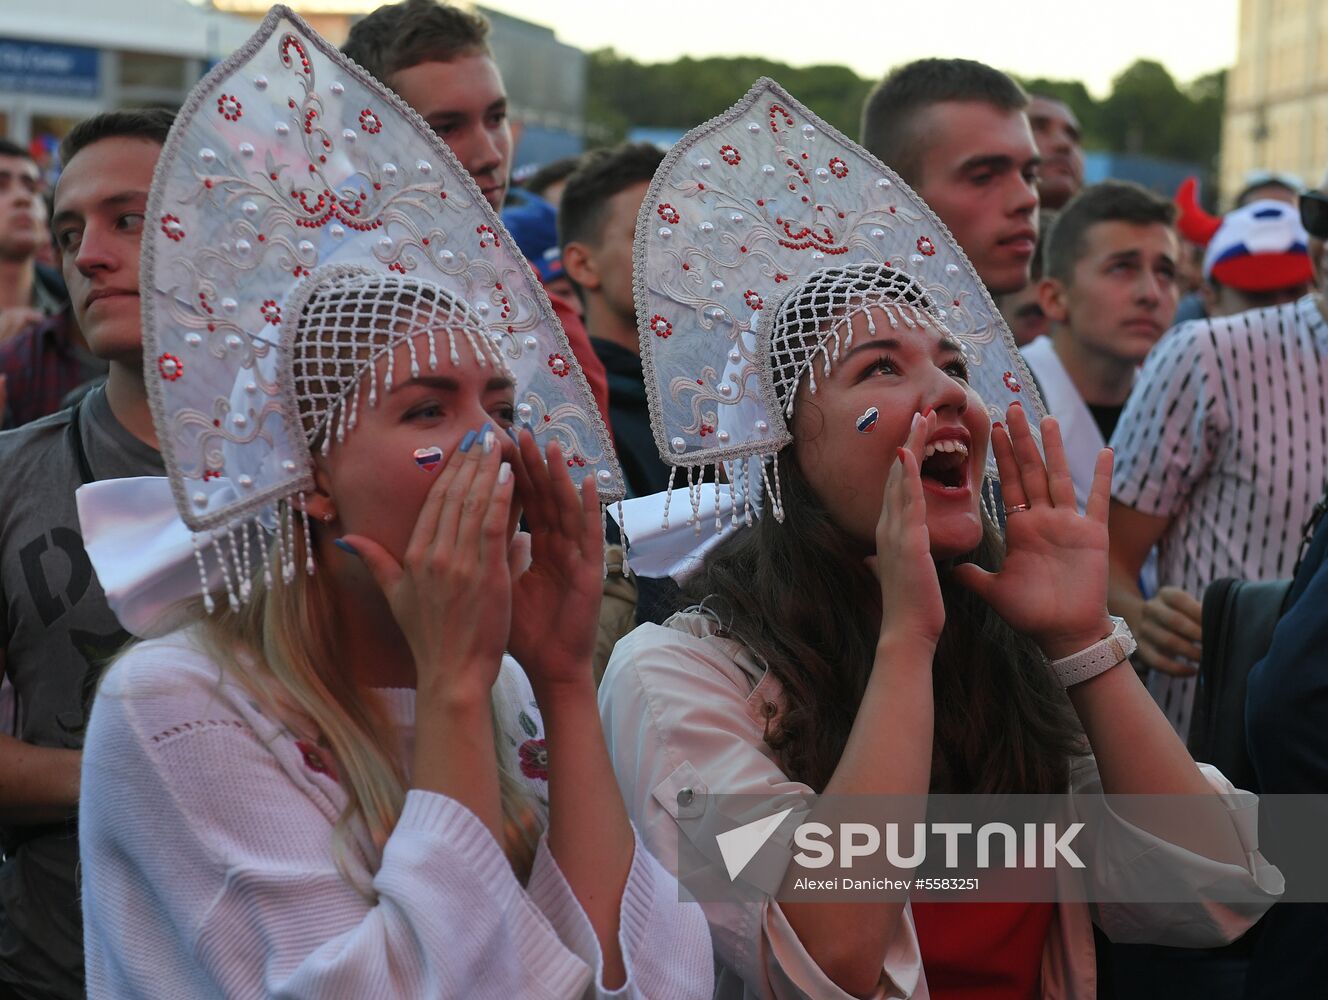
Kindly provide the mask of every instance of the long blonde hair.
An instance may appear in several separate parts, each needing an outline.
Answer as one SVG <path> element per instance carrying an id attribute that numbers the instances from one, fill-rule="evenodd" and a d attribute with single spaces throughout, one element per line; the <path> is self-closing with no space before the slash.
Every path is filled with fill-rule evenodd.
<path id="1" fill-rule="evenodd" d="M 334 826 L 336 866 L 351 881 L 349 861 L 355 818 L 362 819 L 374 851 L 367 864 L 374 871 L 404 806 L 407 780 L 396 737 L 383 705 L 373 692 L 358 685 L 330 638 L 335 634 L 331 585 L 325 573 L 305 574 L 305 542 L 301 532 L 292 532 L 295 542 L 294 565 L 301 568 L 286 583 L 278 565 L 280 546 L 272 546 L 270 574 L 259 570 L 253 577 L 250 599 L 232 610 L 227 601 L 218 601 L 216 611 L 202 615 L 201 643 L 226 676 L 242 685 L 265 712 L 282 721 L 295 736 L 323 747 L 334 759 L 338 781 L 347 795 L 347 804 Z M 510 755 L 495 705 L 494 734 L 505 829 L 503 848 L 519 879 L 528 876 L 543 818 L 540 805 L 521 780 L 503 766 Z M 356 885 L 368 896 L 369 886 Z"/>

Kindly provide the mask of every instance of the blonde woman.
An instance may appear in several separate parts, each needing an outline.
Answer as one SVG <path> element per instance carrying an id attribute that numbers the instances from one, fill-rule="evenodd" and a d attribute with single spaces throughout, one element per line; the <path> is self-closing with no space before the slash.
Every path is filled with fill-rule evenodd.
<path id="1" fill-rule="evenodd" d="M 704 919 L 636 838 L 614 780 L 598 721 L 591 667 L 603 562 L 599 485 L 612 497 L 621 484 L 603 426 L 544 298 L 471 181 L 421 123 L 284 9 L 275 8 L 252 41 L 198 85 L 165 147 L 148 204 L 143 270 L 145 346 L 153 411 L 187 545 L 182 560 L 158 537 L 134 547 L 129 536 L 150 511 L 106 521 L 107 495 L 80 498 L 94 560 L 123 619 L 142 623 L 141 588 L 116 585 L 129 563 L 157 583 L 186 568 L 204 596 L 171 613 L 172 630 L 131 647 L 105 674 L 89 725 L 80 808 L 84 917 L 90 996 L 486 997 L 708 997 L 713 973 Z M 272 133 L 280 140 L 257 172 L 247 165 Z"/>

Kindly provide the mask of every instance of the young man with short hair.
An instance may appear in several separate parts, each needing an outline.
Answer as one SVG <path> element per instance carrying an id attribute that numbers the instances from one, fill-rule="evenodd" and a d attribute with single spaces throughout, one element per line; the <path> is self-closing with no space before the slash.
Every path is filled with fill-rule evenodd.
<path id="1" fill-rule="evenodd" d="M 1111 441 L 1116 454 L 1110 518 L 1109 606 L 1130 621 L 1143 662 L 1150 667 L 1149 688 L 1183 739 L 1188 734 L 1202 634 L 1200 601 L 1207 586 L 1222 576 L 1264 581 L 1292 575 L 1304 526 L 1328 479 L 1328 420 L 1321 405 L 1328 374 L 1328 328 L 1322 296 L 1328 284 L 1323 265 L 1324 240 L 1328 237 L 1328 191 L 1302 194 L 1310 238 L 1308 247 L 1317 293 L 1288 304 L 1184 324 L 1171 331 L 1151 353 Z M 1145 601 L 1137 586 L 1138 568 L 1155 543 L 1159 552 L 1159 595 Z"/>
<path id="2" fill-rule="evenodd" d="M 982 63 L 963 59 L 922 59 L 893 70 L 867 97 L 862 116 L 862 145 L 893 169 L 922 197 L 948 227 L 993 296 L 1015 292 L 1027 285 L 1038 234 L 1038 170 L 1040 159 L 1025 111 L 1028 96 L 1009 76 Z"/>
<path id="3" fill-rule="evenodd" d="M 670 468 L 659 459 L 652 432 L 642 369 L 633 282 L 633 248 L 637 216 L 650 182 L 664 155 L 659 148 L 643 142 L 588 154 L 579 169 L 569 178 L 563 193 L 559 215 L 559 234 L 564 269 L 577 287 L 585 307 L 585 323 L 593 348 L 608 372 L 610 422 L 630 496 L 645 496 L 667 488 Z"/>
<path id="4" fill-rule="evenodd" d="M 58 275 L 38 265 L 36 259 L 39 247 L 50 238 L 46 228 L 46 207 L 41 194 L 42 185 L 39 168 L 31 154 L 15 143 L 0 137 L 0 344 L 6 343 L 26 327 L 65 308 L 66 296 Z"/>
<path id="5" fill-rule="evenodd" d="M 1047 95 L 1031 94 L 1027 110 L 1030 126 L 1041 157 L 1040 174 L 1038 187 L 1041 210 L 1058 211 L 1084 187 L 1084 163 L 1081 126 L 1073 111 L 1063 101 Z"/>
<path id="6" fill-rule="evenodd" d="M 422 116 L 468 171 L 494 210 L 501 212 L 509 189 L 513 142 L 503 78 L 488 45 L 489 23 L 479 14 L 433 0 L 406 0 L 380 7 L 354 24 L 341 51 L 397 93 Z M 575 306 L 555 295 L 550 301 L 602 412 L 606 409 L 607 375 L 590 345 Z"/>
<path id="7" fill-rule="evenodd" d="M 0 830 L 6 858 L 0 868 L 0 995 L 46 1000 L 83 997 L 82 931 L 76 877 L 78 858 L 76 819 L 84 731 L 101 666 L 129 639 L 110 609 L 83 547 L 74 495 L 79 485 L 94 480 L 164 474 L 144 385 L 139 308 L 139 247 L 152 175 L 173 117 L 168 111 L 146 110 L 103 114 L 76 125 L 62 145 L 63 172 L 56 189 L 53 228 L 74 313 L 92 351 L 109 363 L 108 381 L 73 407 L 0 436 L 0 664 L 16 695 L 15 717 L 2 720 L 0 740 Z"/>
<path id="8" fill-rule="evenodd" d="M 341 50 L 401 96 L 447 144 L 496 211 L 501 209 L 508 189 L 513 143 L 503 78 L 488 46 L 489 23 L 480 15 L 436 0 L 405 0 L 380 7 L 353 25 Z"/>
<path id="9" fill-rule="evenodd" d="M 1085 189 L 1068 202 L 1048 234 L 1043 259 L 1045 273 L 1037 288 L 1039 304 L 1052 325 L 1049 333 L 1023 348 L 1024 355 L 1042 390 L 1047 407 L 1060 424 L 1078 502 L 1084 508 L 1090 491 L 1097 455 L 1112 435 L 1145 357 L 1170 325 L 1178 299 L 1176 276 L 1178 241 L 1173 227 L 1174 206 L 1129 182 L 1109 181 Z"/>

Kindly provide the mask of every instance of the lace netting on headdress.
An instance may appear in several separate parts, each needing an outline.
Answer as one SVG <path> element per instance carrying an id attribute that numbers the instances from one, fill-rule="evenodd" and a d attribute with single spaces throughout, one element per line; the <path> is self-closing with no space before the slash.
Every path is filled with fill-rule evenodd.
<path id="1" fill-rule="evenodd" d="M 851 348 L 853 339 L 852 319 L 860 313 L 866 313 L 868 334 L 876 336 L 875 311 L 883 314 L 892 328 L 928 326 L 948 335 L 943 323 L 933 314 L 925 291 L 917 281 L 883 264 L 865 264 L 846 268 L 828 268 L 815 272 L 785 296 L 775 309 L 770 335 L 770 361 L 774 386 L 786 417 L 792 417 L 798 386 L 806 376 L 810 392 L 816 392 L 815 360 L 820 357 L 823 376 L 828 378 L 841 353 Z"/>
<path id="2" fill-rule="evenodd" d="M 477 363 L 510 375 L 500 349 L 485 332 L 482 321 L 466 304 L 439 287 L 415 278 L 375 275 L 361 268 L 333 268 L 330 275 L 308 278 L 309 288 L 296 289 L 292 312 L 297 318 L 292 370 L 297 405 L 309 445 L 328 455 L 332 440 L 343 441 L 347 432 L 355 428 L 361 403 L 363 376 L 368 372 L 367 404 L 376 405 L 379 392 L 390 393 L 396 378 L 396 346 L 406 346 L 410 379 L 439 367 L 439 341 L 445 339 L 447 360 L 454 366 L 462 362 L 457 342 L 462 340 Z M 381 381 L 374 373 L 378 360 L 387 357 Z M 416 336 L 428 332 L 427 339 Z"/>

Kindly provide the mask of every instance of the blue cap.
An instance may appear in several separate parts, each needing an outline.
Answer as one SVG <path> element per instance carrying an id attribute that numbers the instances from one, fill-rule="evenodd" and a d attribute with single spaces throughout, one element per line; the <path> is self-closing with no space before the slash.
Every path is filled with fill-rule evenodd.
<path id="1" fill-rule="evenodd" d="M 557 231 L 557 210 L 553 205 L 533 194 L 522 192 L 523 201 L 505 206 L 501 214 L 502 221 L 524 256 L 530 261 L 541 281 L 546 282 L 564 275 Z"/>

